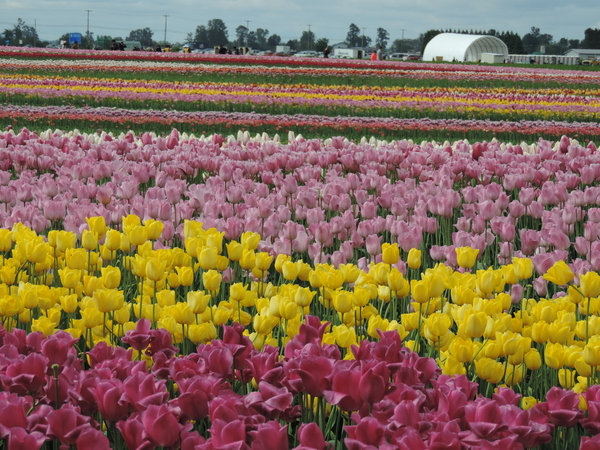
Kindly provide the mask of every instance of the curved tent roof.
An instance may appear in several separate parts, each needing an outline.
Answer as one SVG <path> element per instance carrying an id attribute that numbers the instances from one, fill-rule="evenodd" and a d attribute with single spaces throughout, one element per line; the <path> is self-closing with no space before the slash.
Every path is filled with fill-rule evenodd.
<path id="1" fill-rule="evenodd" d="M 493 36 L 483 35 L 472 35 L 452 33 L 441 33 L 433 38 L 426 46 L 423 57 L 423 61 L 432 61 L 441 56 L 444 61 L 451 61 L 455 59 L 460 62 L 473 62 L 481 60 L 481 53 L 487 53 L 500 54 L 508 56 L 508 48 L 500 39 Z"/>

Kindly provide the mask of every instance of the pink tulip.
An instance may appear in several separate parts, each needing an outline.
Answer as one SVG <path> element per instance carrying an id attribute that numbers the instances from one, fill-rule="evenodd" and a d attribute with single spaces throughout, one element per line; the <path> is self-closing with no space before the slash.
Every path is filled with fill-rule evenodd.
<path id="1" fill-rule="evenodd" d="M 11 450 L 39 450 L 43 444 L 47 439 L 42 433 L 36 431 L 29 433 L 23 428 L 14 427 L 9 429 L 8 440 L 8 448 Z"/>

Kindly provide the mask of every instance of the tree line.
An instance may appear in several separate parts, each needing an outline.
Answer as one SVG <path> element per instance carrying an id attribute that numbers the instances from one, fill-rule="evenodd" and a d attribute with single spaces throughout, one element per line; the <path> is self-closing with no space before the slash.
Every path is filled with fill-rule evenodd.
<path id="1" fill-rule="evenodd" d="M 555 40 L 552 34 L 541 33 L 540 28 L 534 27 L 522 37 L 517 33 L 506 31 L 500 32 L 494 29 L 486 30 L 441 30 L 431 29 L 413 39 L 396 39 L 391 41 L 389 32 L 383 28 L 377 28 L 374 40 L 364 33 L 365 28 L 360 28 L 356 23 L 351 23 L 344 43 L 349 47 L 370 48 L 374 47 L 393 52 L 423 52 L 428 42 L 439 33 L 449 32 L 467 34 L 490 35 L 500 38 L 507 46 L 510 54 L 531 54 L 543 50 L 547 54 L 561 55 L 573 48 L 592 49 L 600 49 L 600 29 L 586 28 L 583 40 L 561 38 Z M 228 29 L 224 21 L 220 19 L 210 19 L 206 25 L 198 25 L 194 31 L 187 33 L 184 43 L 194 48 L 212 48 L 219 45 L 230 47 L 248 47 L 255 50 L 274 51 L 278 45 L 287 45 L 294 51 L 308 50 L 323 51 L 330 43 L 327 37 L 317 37 L 312 30 L 304 30 L 298 39 L 292 39 L 285 42 L 278 34 L 270 34 L 266 28 L 251 29 L 247 26 L 240 25 L 235 30 L 235 36 L 230 41 Z M 82 48 L 109 49 L 113 39 L 139 42 L 142 48 L 153 48 L 158 45 L 173 44 L 156 39 L 152 30 L 147 27 L 142 29 L 132 30 L 126 37 L 103 35 L 95 37 L 93 33 L 82 33 Z M 4 30 L 2 43 L 8 42 L 13 45 L 45 46 L 50 43 L 40 40 L 35 28 L 28 25 L 20 17 L 14 26 Z M 68 40 L 69 33 L 59 36 L 59 41 Z"/>

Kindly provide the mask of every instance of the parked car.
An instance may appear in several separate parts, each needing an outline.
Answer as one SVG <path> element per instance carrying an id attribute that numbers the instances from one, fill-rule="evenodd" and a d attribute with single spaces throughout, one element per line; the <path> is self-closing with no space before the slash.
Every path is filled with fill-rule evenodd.
<path id="1" fill-rule="evenodd" d="M 317 57 L 318 55 L 319 54 L 315 51 L 302 51 L 292 55 L 295 57 Z"/>
<path id="2" fill-rule="evenodd" d="M 593 66 L 600 65 L 600 60 L 594 59 L 595 58 L 590 58 L 582 61 L 581 64 L 587 66 Z"/>
<path id="3" fill-rule="evenodd" d="M 407 53 L 393 53 L 389 55 L 388 59 L 395 60 L 401 60 L 405 59 L 408 55 Z"/>
<path id="4" fill-rule="evenodd" d="M 408 55 L 406 58 L 406 60 L 411 61 L 417 61 L 421 60 L 421 57 L 418 55 Z"/>

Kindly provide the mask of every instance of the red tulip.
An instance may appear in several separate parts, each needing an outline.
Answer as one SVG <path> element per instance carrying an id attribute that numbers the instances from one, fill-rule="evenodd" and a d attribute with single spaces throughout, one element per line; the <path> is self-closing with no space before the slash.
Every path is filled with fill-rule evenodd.
<path id="1" fill-rule="evenodd" d="M 95 387 L 90 389 L 97 402 L 98 409 L 103 419 L 109 422 L 114 422 L 125 419 L 128 415 L 128 411 L 129 403 L 125 395 L 123 384 L 119 379 L 112 379 L 99 382 Z"/>
<path id="2" fill-rule="evenodd" d="M 324 390 L 324 396 L 328 403 L 338 406 L 341 410 L 350 412 L 358 410 L 362 406 L 363 401 L 357 388 L 360 381 L 361 375 L 360 371 L 357 369 L 350 370 L 342 369 L 333 376 L 331 390 Z"/>
<path id="3" fill-rule="evenodd" d="M 95 429 L 91 427 L 88 427 L 80 433 L 76 443 L 76 448 L 80 449 L 79 448 L 88 450 L 111 450 L 110 444 L 108 438 L 99 430 Z"/>
<path id="4" fill-rule="evenodd" d="M 34 431 L 29 434 L 25 429 L 17 427 L 9 428 L 8 439 L 8 449 L 13 450 L 39 450 L 47 438 L 42 433 Z"/>
<path id="5" fill-rule="evenodd" d="M 134 414 L 126 420 L 117 422 L 116 426 L 123 437 L 128 449 L 132 450 L 153 450 L 157 447 L 148 436 L 145 430 L 139 414 Z"/>
<path id="6" fill-rule="evenodd" d="M 281 425 L 276 421 L 270 421 L 259 425 L 257 430 L 249 432 L 253 439 L 251 446 L 251 450 L 288 450 L 289 448 L 287 426 Z"/>
<path id="7" fill-rule="evenodd" d="M 129 344 L 134 350 L 142 351 L 148 347 L 156 338 L 156 337 L 151 334 L 151 324 L 150 320 L 146 319 L 140 319 L 137 323 L 135 329 L 127 332 L 121 339 L 124 343 Z"/>
<path id="8" fill-rule="evenodd" d="M 141 419 L 146 433 L 157 446 L 166 447 L 173 445 L 180 439 L 180 433 L 183 427 L 179 422 L 177 417 L 171 412 L 166 404 L 158 405 L 149 405 L 145 412 L 142 414 Z"/>
<path id="9" fill-rule="evenodd" d="M 250 450 L 250 447 L 246 443 L 246 426 L 242 420 L 234 420 L 228 423 L 219 419 L 213 421 L 210 431 L 212 437 L 211 439 L 212 449 L 217 450 Z"/>
<path id="10" fill-rule="evenodd" d="M 75 445 L 81 432 L 89 426 L 90 418 L 82 415 L 74 408 L 65 405 L 61 409 L 53 411 L 47 417 L 48 426 L 47 435 L 58 440 L 63 444 L 70 446 Z"/>
<path id="11" fill-rule="evenodd" d="M 23 359 L 14 361 L 6 367 L 5 375 L 0 378 L 6 390 L 16 393 L 20 395 L 25 395 L 29 393 L 35 393 L 43 387 L 46 381 L 46 372 L 48 365 L 48 359 L 39 353 L 31 353 Z"/>

